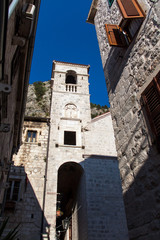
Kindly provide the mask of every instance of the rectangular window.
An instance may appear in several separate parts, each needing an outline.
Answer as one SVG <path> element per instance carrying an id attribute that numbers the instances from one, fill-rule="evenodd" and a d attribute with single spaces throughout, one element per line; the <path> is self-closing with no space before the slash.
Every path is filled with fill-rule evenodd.
<path id="1" fill-rule="evenodd" d="M 125 47 L 129 45 L 135 35 L 138 31 L 142 23 L 145 16 L 145 15 L 139 5 L 136 0 L 117 0 L 118 5 L 120 9 L 123 19 L 119 25 L 106 24 L 105 26 L 109 44 L 112 46 Z"/>
<path id="2" fill-rule="evenodd" d="M 76 145 L 76 132 L 72 131 L 64 131 L 64 145 Z"/>
<path id="3" fill-rule="evenodd" d="M 129 41 L 127 37 L 123 31 L 122 28 L 117 25 L 110 24 L 106 24 L 105 26 L 108 39 L 110 45 L 113 46 L 125 47 L 126 46 L 129 44 Z"/>
<path id="4" fill-rule="evenodd" d="M 18 201 L 19 199 L 20 182 L 20 180 L 10 180 L 9 183 L 9 187 L 7 191 L 7 195 L 6 200 L 8 201 L 12 201 L 10 200 L 14 201 Z"/>
<path id="5" fill-rule="evenodd" d="M 144 105 L 151 128 L 156 138 L 157 146 L 158 146 L 158 150 L 160 150 L 160 70 L 159 73 L 154 77 L 152 81 L 144 91 L 142 94 L 142 97 Z"/>
<path id="6" fill-rule="evenodd" d="M 26 142 L 37 142 L 37 131 L 32 131 L 28 130 L 27 133 Z"/>

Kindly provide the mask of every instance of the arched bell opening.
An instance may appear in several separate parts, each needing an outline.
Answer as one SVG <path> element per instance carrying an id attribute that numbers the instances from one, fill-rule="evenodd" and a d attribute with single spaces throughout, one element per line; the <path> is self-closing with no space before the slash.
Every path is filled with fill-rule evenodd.
<path id="1" fill-rule="evenodd" d="M 75 71 L 70 71 L 72 70 L 68 71 L 67 71 L 65 83 L 68 84 L 76 84 L 77 82 L 77 76 Z"/>
<path id="2" fill-rule="evenodd" d="M 67 162 L 60 166 L 58 173 L 57 194 L 57 200 L 56 221 L 56 229 L 57 239 L 60 240 L 64 240 L 67 229 L 70 228 L 70 234 L 69 240 L 72 240 L 71 234 L 72 235 L 71 231 L 72 214 L 73 214 L 76 203 L 78 189 L 81 177 L 83 172 L 83 168 L 78 164 L 74 162 Z"/>

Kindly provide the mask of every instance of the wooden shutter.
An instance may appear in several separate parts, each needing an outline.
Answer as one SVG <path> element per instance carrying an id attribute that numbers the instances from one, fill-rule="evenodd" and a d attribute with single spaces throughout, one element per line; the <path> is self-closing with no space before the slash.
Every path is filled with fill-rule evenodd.
<path id="1" fill-rule="evenodd" d="M 117 25 L 109 24 L 105 24 L 105 27 L 108 39 L 110 45 L 113 46 L 125 47 L 127 45 L 127 41 L 126 43 L 125 38 L 121 28 Z"/>
<path id="2" fill-rule="evenodd" d="M 136 0 L 117 0 L 117 2 L 121 12 L 124 19 L 142 18 L 144 18 L 145 15 L 139 5 Z"/>
<path id="3" fill-rule="evenodd" d="M 159 150 L 160 148 L 160 71 L 157 75 L 145 90 L 142 94 L 142 96 L 147 114 L 151 127 L 151 128 L 155 135 L 157 140 L 158 148 Z"/>

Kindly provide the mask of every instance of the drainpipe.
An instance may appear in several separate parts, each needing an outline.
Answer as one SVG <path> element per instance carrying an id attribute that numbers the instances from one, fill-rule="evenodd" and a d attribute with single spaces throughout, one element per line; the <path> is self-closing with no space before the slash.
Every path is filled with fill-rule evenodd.
<path id="1" fill-rule="evenodd" d="M 50 139 L 50 126 L 51 128 L 50 121 L 50 117 L 48 120 L 49 131 L 48 129 L 48 137 L 47 148 L 46 163 L 45 169 L 44 182 L 43 197 L 42 211 L 41 224 L 41 233 L 40 240 L 43 240 L 43 233 L 44 223 L 44 219 L 45 215 L 44 217 L 45 206 L 46 190 L 47 178 L 48 162 L 49 147 Z M 48 240 L 50 239 L 48 233 L 47 234 Z M 50 107 L 51 109 L 51 105 L 50 103 Z M 52 100 L 51 101 L 52 103 Z"/>
<path id="2" fill-rule="evenodd" d="M 20 0 L 13 0 L 9 7 L 8 18 L 9 19 L 16 7 L 19 1 Z"/>
<path id="3" fill-rule="evenodd" d="M 8 11 L 8 0 L 0 0 L 0 81 L 4 79 L 4 65 L 5 51 L 6 39 L 7 27 Z"/>

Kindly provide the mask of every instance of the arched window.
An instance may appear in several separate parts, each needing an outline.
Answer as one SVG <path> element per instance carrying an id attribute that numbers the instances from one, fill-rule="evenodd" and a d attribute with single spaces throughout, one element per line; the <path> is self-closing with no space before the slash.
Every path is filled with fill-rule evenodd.
<path id="1" fill-rule="evenodd" d="M 68 84 L 76 84 L 77 83 L 77 79 L 76 72 L 74 71 L 70 71 L 72 70 L 68 71 L 67 70 L 66 79 L 65 83 Z"/>

